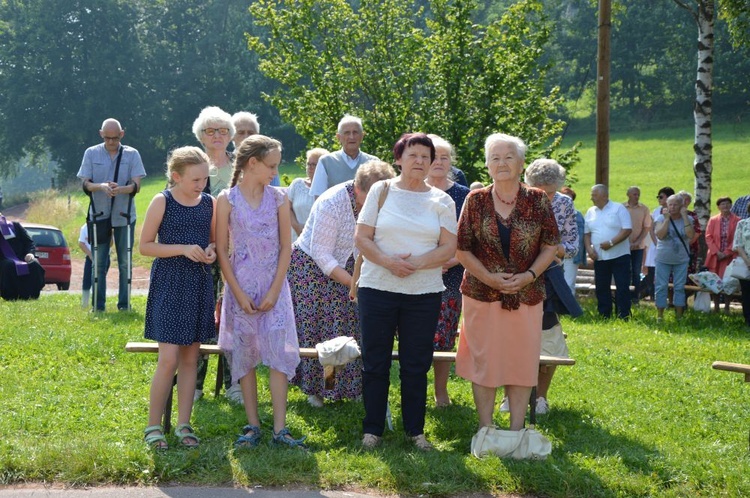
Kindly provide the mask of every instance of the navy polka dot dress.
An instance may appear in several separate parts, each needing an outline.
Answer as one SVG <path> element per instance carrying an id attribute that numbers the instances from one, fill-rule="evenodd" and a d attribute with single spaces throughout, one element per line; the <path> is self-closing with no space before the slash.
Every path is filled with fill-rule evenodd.
<path id="1" fill-rule="evenodd" d="M 161 342 L 180 345 L 189 345 L 195 342 L 205 342 L 215 336 L 213 280 L 210 265 L 194 262 L 183 256 L 156 258 L 152 265 L 145 320 L 145 338 Z M 185 206 L 176 201 L 169 190 L 165 190 L 166 205 L 163 219 L 158 231 L 158 242 L 164 244 L 196 244 L 204 248 L 209 245 L 213 203 L 210 195 L 203 193 L 200 202 L 195 206 Z"/>

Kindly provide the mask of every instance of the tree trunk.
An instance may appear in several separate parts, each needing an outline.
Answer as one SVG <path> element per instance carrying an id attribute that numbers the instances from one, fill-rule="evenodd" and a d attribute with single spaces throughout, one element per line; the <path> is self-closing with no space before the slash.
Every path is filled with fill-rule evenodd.
<path id="1" fill-rule="evenodd" d="M 695 209 L 704 230 L 710 216 L 712 180 L 712 99 L 714 48 L 714 28 L 715 0 L 703 0 L 698 2 L 697 16 L 698 32 L 698 60 L 697 77 L 695 85 L 696 95 L 694 106 L 695 136 L 694 149 L 695 154 L 693 167 L 695 178 Z"/>

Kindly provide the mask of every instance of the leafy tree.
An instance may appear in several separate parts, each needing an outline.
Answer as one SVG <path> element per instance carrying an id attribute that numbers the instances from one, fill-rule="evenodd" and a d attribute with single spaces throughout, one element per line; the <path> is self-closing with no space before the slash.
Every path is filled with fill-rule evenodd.
<path id="1" fill-rule="evenodd" d="M 98 139 L 97 131 L 104 118 L 117 115 L 124 123 L 131 123 L 132 111 L 140 105 L 139 67 L 142 60 L 134 23 L 138 18 L 136 8 L 128 1 L 94 1 L 74 0 L 63 2 L 52 2 L 41 0 L 4 0 L 0 5 L 0 17 L 3 21 L 0 33 L 0 126 L 0 172 L 11 173 L 18 159 L 29 153 L 32 159 L 43 160 L 48 149 L 53 159 L 66 165 L 70 171 L 77 171 L 85 145 Z"/>
<path id="2" fill-rule="evenodd" d="M 538 63 L 549 32 L 539 1 L 527 0 L 514 5 L 502 18 L 485 26 L 473 23 L 472 16 L 476 8 L 476 0 L 433 0 L 420 7 L 396 0 L 362 1 L 357 8 L 345 0 L 260 0 L 250 8 L 256 23 L 267 30 L 267 35 L 250 37 L 250 47 L 260 55 L 260 70 L 281 84 L 276 91 L 265 95 L 310 143 L 332 147 L 337 121 L 347 112 L 364 118 L 367 136 L 363 148 L 385 159 L 391 158 L 390 148 L 403 131 L 418 130 L 442 134 L 455 146 L 464 166 L 474 178 L 483 175 L 481 146 L 487 133 L 501 131 L 521 136 L 537 154 L 551 155 L 559 146 L 558 136 L 564 123 L 550 118 L 561 102 L 556 90 L 545 92 L 543 87 L 546 68 Z M 575 159 L 574 155 L 559 155 L 568 164 Z"/>
<path id="3" fill-rule="evenodd" d="M 247 48 L 245 33 L 254 29 L 247 11 L 251 0 L 73 0 L 62 2 L 43 0 L 0 0 L 0 99 L 0 173 L 13 174 L 20 158 L 28 155 L 39 164 L 47 161 L 47 151 L 60 165 L 61 180 L 74 178 L 85 148 L 100 141 L 97 131 L 104 118 L 116 117 L 127 130 L 125 142 L 138 148 L 149 172 L 162 171 L 167 151 L 177 146 L 196 143 L 191 131 L 192 121 L 205 105 L 217 105 L 230 112 L 248 110 L 259 114 L 262 131 L 282 139 L 287 149 L 299 149 L 304 145 L 290 127 L 281 122 L 277 112 L 261 98 L 260 88 L 273 86 L 257 70 L 257 60 Z"/>

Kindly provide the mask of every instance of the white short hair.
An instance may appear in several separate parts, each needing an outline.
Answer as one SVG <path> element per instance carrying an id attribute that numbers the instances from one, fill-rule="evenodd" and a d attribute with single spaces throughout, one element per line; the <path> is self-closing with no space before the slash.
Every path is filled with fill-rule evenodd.
<path id="1" fill-rule="evenodd" d="M 247 122 L 254 126 L 255 130 L 255 133 L 260 133 L 260 128 L 257 115 L 253 113 L 245 111 L 240 111 L 231 116 L 231 119 L 236 129 L 238 123 L 243 123 Z"/>
<path id="2" fill-rule="evenodd" d="M 194 122 L 192 128 L 194 134 L 198 141 L 202 144 L 202 130 L 207 127 L 208 124 L 216 124 L 229 129 L 229 135 L 230 139 L 235 135 L 235 128 L 231 116 L 220 108 L 215 106 L 209 106 L 204 108 Z"/>
<path id="3" fill-rule="evenodd" d="M 520 158 L 524 161 L 527 148 L 526 144 L 520 138 L 502 133 L 496 133 L 488 136 L 485 142 L 485 160 L 487 164 L 489 161 L 489 151 L 496 143 L 508 143 L 514 145 Z"/>
<path id="4" fill-rule="evenodd" d="M 344 126 L 348 124 L 356 124 L 359 128 L 360 132 L 363 132 L 363 127 L 361 118 L 349 114 L 345 114 L 338 124 L 337 130 L 337 134 L 341 133 Z"/>

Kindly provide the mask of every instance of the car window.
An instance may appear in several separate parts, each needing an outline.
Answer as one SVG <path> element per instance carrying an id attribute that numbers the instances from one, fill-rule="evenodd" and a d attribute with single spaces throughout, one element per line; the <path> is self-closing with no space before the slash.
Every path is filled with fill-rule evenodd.
<path id="1" fill-rule="evenodd" d="M 26 228 L 26 229 L 36 246 L 49 247 L 66 247 L 66 242 L 61 232 L 56 230 L 33 228 Z"/>

